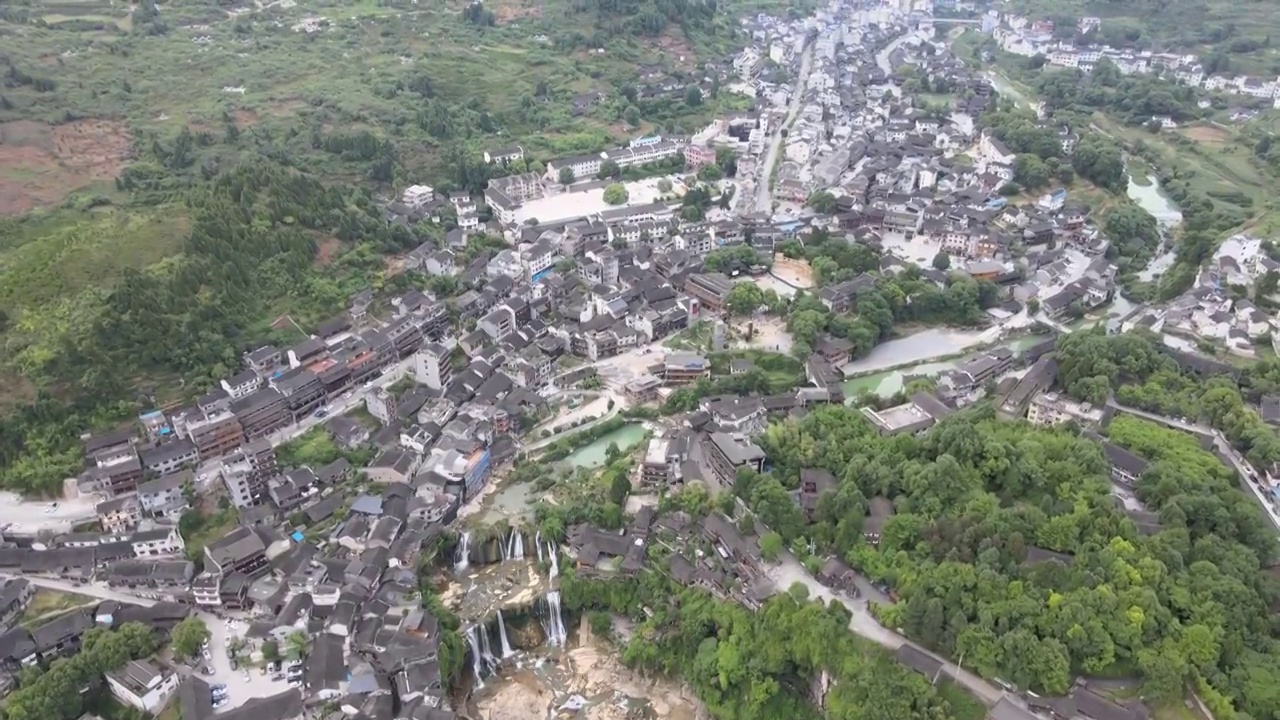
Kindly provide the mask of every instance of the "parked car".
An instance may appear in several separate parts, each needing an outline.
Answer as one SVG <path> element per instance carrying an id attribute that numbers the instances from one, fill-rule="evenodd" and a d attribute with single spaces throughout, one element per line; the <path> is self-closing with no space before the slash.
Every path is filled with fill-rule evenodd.
<path id="1" fill-rule="evenodd" d="M 211 692 L 216 693 L 223 693 L 227 691 L 227 684 L 215 684 L 210 686 Z"/>
<path id="2" fill-rule="evenodd" d="M 247 682 L 251 682 L 251 676 L 248 670 L 247 669 L 244 673 L 244 681 Z"/>
<path id="3" fill-rule="evenodd" d="M 225 696 L 220 697 L 212 699 L 212 708 L 218 708 L 224 705 L 228 702 L 229 698 Z"/>
<path id="4" fill-rule="evenodd" d="M 239 665 L 235 658 L 233 657 L 230 662 L 230 667 L 233 672 L 239 669 Z"/>
<path id="5" fill-rule="evenodd" d="M 209 665 L 204 665 L 200 670 L 201 674 L 208 676 L 214 675 L 214 669 Z"/>

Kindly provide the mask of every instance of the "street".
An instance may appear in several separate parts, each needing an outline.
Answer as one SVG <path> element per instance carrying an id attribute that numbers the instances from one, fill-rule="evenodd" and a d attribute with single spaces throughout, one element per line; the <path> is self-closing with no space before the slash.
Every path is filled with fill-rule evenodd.
<path id="1" fill-rule="evenodd" d="M 1212 437 L 1215 447 L 1221 455 L 1227 458 L 1242 480 L 1242 484 L 1250 491 L 1276 529 L 1280 531 L 1280 514 L 1259 484 L 1254 480 L 1253 469 L 1246 460 L 1218 430 L 1205 425 L 1182 421 L 1122 405 L 1112 399 L 1108 404 L 1121 411 L 1176 429 L 1205 436 Z"/>
<path id="2" fill-rule="evenodd" d="M 1003 690 L 879 624 L 867 608 L 867 598 L 883 598 L 881 594 L 859 575 L 858 584 L 862 597 L 857 599 L 835 592 L 823 585 L 805 570 L 795 558 L 788 553 L 784 553 L 777 564 L 769 569 L 768 576 L 775 584 L 777 593 L 787 592 L 791 585 L 798 582 L 808 588 L 810 598 L 819 598 L 826 602 L 838 600 L 849 609 L 852 615 L 849 626 L 851 632 L 893 651 L 904 645 L 908 645 L 931 655 L 941 661 L 946 670 L 956 682 L 973 693 L 988 706 L 995 705 L 1005 694 Z"/>
<path id="3" fill-rule="evenodd" d="M 783 140 L 783 130 L 790 127 L 798 115 L 810 74 L 814 50 L 813 45 L 809 44 L 803 52 L 800 69 L 796 79 L 787 116 L 781 126 L 773 129 L 770 144 L 760 170 L 760 174 L 756 189 L 756 202 L 754 208 L 746 207 L 747 211 L 770 212 L 772 207 L 771 194 L 771 181 L 774 169 Z"/>

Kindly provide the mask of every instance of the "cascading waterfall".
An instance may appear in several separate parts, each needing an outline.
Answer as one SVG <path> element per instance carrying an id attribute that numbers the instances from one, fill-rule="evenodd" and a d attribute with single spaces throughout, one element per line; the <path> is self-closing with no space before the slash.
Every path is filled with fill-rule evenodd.
<path id="1" fill-rule="evenodd" d="M 538 561 L 539 563 L 543 562 L 544 556 L 543 546 L 542 548 L 540 530 L 535 532 L 535 545 L 538 556 Z"/>
<path id="2" fill-rule="evenodd" d="M 550 566 L 549 579 L 554 581 L 558 576 L 558 559 L 555 547 L 553 543 L 548 543 L 548 552 L 550 559 Z"/>
<path id="3" fill-rule="evenodd" d="M 487 628 L 482 622 L 479 626 L 481 652 L 485 665 L 489 672 L 492 672 L 498 664 L 498 660 L 492 653 L 490 640 Z"/>
<path id="4" fill-rule="evenodd" d="M 502 658 L 509 658 L 514 654 L 509 642 L 505 628 L 505 624 L 501 610 L 500 608 L 497 612 L 497 617 L 500 634 L 500 639 L 502 654 Z"/>
<path id="5" fill-rule="evenodd" d="M 505 561 L 509 559 L 510 553 L 510 539 L 508 538 L 504 543 L 501 539 L 497 543 L 501 557 L 501 561 Z"/>
<path id="6" fill-rule="evenodd" d="M 512 551 L 510 554 L 510 559 L 519 560 L 524 559 L 524 549 L 523 536 L 521 532 L 515 529 L 512 536 Z"/>
<path id="7" fill-rule="evenodd" d="M 560 594 L 558 590 L 551 590 L 546 597 L 548 608 L 548 615 L 544 625 L 544 628 L 549 644 L 556 647 L 562 647 L 566 644 L 567 635 L 562 617 Z"/>
<path id="8" fill-rule="evenodd" d="M 482 676 L 482 658 L 481 649 L 478 632 L 480 626 L 474 625 L 467 630 L 467 636 L 472 658 L 473 676 L 478 687 L 483 687 Z"/>
<path id="9" fill-rule="evenodd" d="M 470 545 L 471 536 L 469 531 L 463 531 L 456 553 L 454 564 L 454 572 L 464 572 L 469 565 Z"/>

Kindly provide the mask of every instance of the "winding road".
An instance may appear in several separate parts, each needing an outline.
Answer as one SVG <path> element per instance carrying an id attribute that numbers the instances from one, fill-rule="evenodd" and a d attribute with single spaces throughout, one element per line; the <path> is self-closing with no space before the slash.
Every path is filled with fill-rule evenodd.
<path id="1" fill-rule="evenodd" d="M 785 592 L 795 583 L 799 582 L 808 588 L 810 598 L 820 598 L 825 602 L 837 599 L 851 611 L 850 631 L 893 651 L 905 645 L 926 653 L 940 661 L 954 681 L 967 689 L 989 706 L 995 705 L 1005 694 L 1002 689 L 879 624 L 869 611 L 866 598 L 884 597 L 859 575 L 858 582 L 861 598 L 852 598 L 842 593 L 838 593 L 823 585 L 807 572 L 794 557 L 787 553 L 781 556 L 779 562 L 768 571 L 768 575 L 774 583 L 778 592 Z M 1019 702 L 1011 694 L 1010 699 Z"/>

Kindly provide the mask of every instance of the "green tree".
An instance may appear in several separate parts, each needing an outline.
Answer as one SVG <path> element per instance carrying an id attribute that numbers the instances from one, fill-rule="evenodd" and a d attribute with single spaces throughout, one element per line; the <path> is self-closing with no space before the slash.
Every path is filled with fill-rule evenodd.
<path id="1" fill-rule="evenodd" d="M 174 653 L 179 657 L 190 658 L 199 656 L 205 643 L 211 638 L 211 633 L 205 624 L 200 618 L 193 616 L 185 619 L 177 624 L 171 632 L 171 641 Z"/>
<path id="2" fill-rule="evenodd" d="M 558 172 L 558 180 L 561 185 L 568 185 L 574 182 L 576 178 L 573 169 L 569 167 L 563 167 Z"/>
<path id="3" fill-rule="evenodd" d="M 944 252 L 938 252 L 932 260 L 932 266 L 936 269 L 944 272 L 949 270 L 951 266 L 951 260 L 949 255 Z"/>
<path id="4" fill-rule="evenodd" d="M 612 205 L 618 205 L 625 204 L 628 199 L 628 193 L 624 184 L 616 183 L 606 187 L 603 194 L 603 199 L 605 203 Z"/>
<path id="5" fill-rule="evenodd" d="M 704 182 L 713 183 L 722 179 L 724 174 L 720 167 L 714 164 L 703 165 L 698 171 L 697 174 L 698 179 Z"/>
<path id="6" fill-rule="evenodd" d="M 776 560 L 782 551 L 784 546 L 782 538 L 778 533 L 772 531 L 761 537 L 760 545 L 762 557 L 772 562 Z"/>
<path id="7" fill-rule="evenodd" d="M 742 316 L 751 315 L 758 308 L 765 303 L 764 291 L 758 286 L 750 282 L 741 282 L 733 285 L 726 299 L 726 306 L 733 315 Z"/>
<path id="8" fill-rule="evenodd" d="M 691 85 L 687 90 L 685 96 L 685 104 L 691 108 L 696 108 L 701 106 L 703 101 L 703 96 L 700 88 L 695 85 Z"/>
<path id="9" fill-rule="evenodd" d="M 819 191 L 812 194 L 808 199 L 806 205 L 818 213 L 823 214 L 829 214 L 833 213 L 836 207 L 836 198 L 830 193 L 826 191 Z"/>
<path id="10" fill-rule="evenodd" d="M 608 159 L 602 162 L 601 167 L 597 174 L 597 178 L 602 180 L 609 179 L 613 179 L 621 177 L 621 169 L 616 161 Z"/>
<path id="11" fill-rule="evenodd" d="M 278 642 L 273 639 L 268 639 L 263 644 L 261 649 L 264 659 L 268 662 L 276 662 L 280 660 L 281 656 Z"/>

